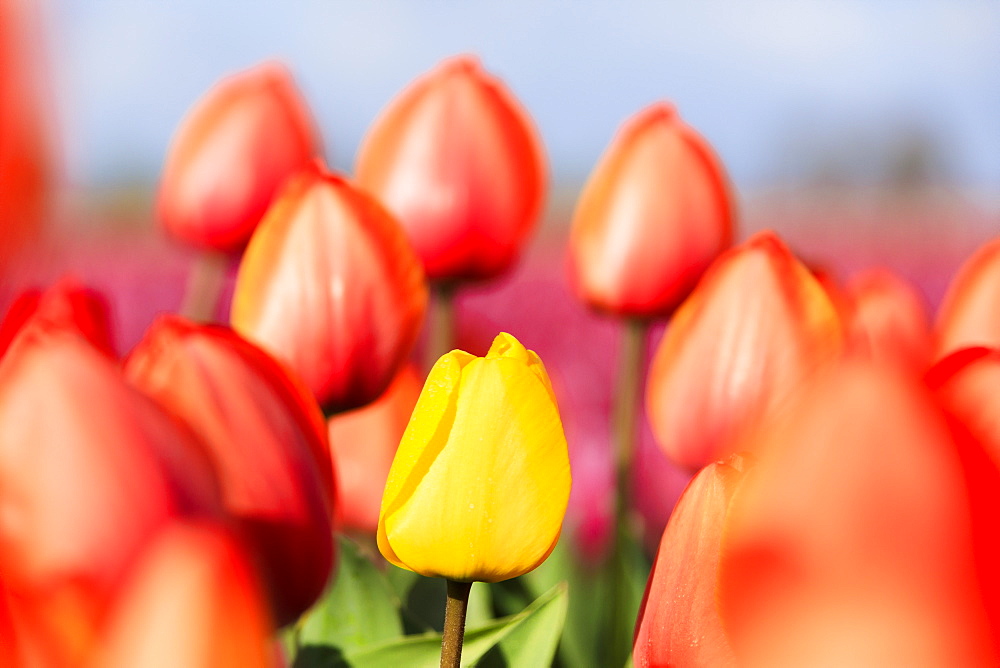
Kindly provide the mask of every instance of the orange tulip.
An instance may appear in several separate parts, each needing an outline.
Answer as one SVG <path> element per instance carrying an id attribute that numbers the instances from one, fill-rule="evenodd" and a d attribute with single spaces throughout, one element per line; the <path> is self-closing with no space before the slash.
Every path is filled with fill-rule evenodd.
<path id="1" fill-rule="evenodd" d="M 383 395 L 367 406 L 331 417 L 328 423 L 331 453 L 337 466 L 339 501 L 337 509 L 340 526 L 375 535 L 384 488 L 394 456 L 424 383 L 413 364 L 404 367 Z"/>
<path id="2" fill-rule="evenodd" d="M 263 595 L 247 553 L 230 535 L 208 524 L 177 524 L 166 529 L 150 544 L 120 597 L 108 636 L 92 664 L 93 668 L 155 668 L 160 667 L 213 668 L 221 666 L 248 668 L 276 666 L 271 641 L 272 628 Z"/>
<path id="3" fill-rule="evenodd" d="M 64 278 L 47 290 L 30 289 L 23 292 L 15 299 L 0 325 L 0 357 L 4 354 L 19 331 L 29 320 L 42 327 L 61 329 L 79 334 L 100 350 L 110 356 L 114 356 L 109 309 L 106 300 L 97 292 L 84 286 L 72 278 Z"/>
<path id="4" fill-rule="evenodd" d="M 0 578 L 8 588 L 14 617 L 28 619 L 43 637 L 55 638 L 51 650 L 66 651 L 63 660 L 74 663 L 90 645 L 105 616 L 110 597 L 148 539 L 166 523 L 179 516 L 217 513 L 218 485 L 201 445 L 189 432 L 125 382 L 115 364 L 74 335 L 25 329 L 0 363 Z"/>
<path id="5" fill-rule="evenodd" d="M 719 161 L 704 139 L 680 120 L 672 106 L 662 103 L 650 106 L 627 121 L 598 163 L 581 193 L 572 224 L 570 247 L 576 290 L 585 301 L 596 308 L 620 315 L 652 317 L 670 314 L 686 297 L 710 263 L 732 243 L 734 212 L 726 177 Z"/>
<path id="6" fill-rule="evenodd" d="M 931 345 L 930 323 L 925 303 L 912 286 L 887 270 L 869 270 L 854 277 L 847 286 L 847 295 L 850 303 L 847 327 L 847 336 L 852 346 L 872 358 L 922 373 L 930 361 Z"/>
<path id="7" fill-rule="evenodd" d="M 236 330 L 288 364 L 328 410 L 344 410 L 364 405 L 381 394 L 404 362 L 419 333 L 427 303 L 427 289 L 419 263 L 395 219 L 372 198 L 343 179 L 314 165 L 304 169 L 286 185 L 246 250 L 237 277 L 230 320 Z"/>
<path id="8" fill-rule="evenodd" d="M 961 348 L 977 346 L 1000 347 L 1000 309 L 996 308 L 1000 300 L 1000 237 L 983 245 L 966 261 L 952 281 L 939 309 L 935 325 L 935 358 L 940 359 L 951 352 Z"/>
<path id="9" fill-rule="evenodd" d="M 416 80 L 386 108 L 372 126 L 359 149 L 356 170 L 359 185 L 379 198 L 399 218 L 430 279 L 446 280 L 487 279 L 500 274 L 513 264 L 541 214 L 546 179 L 542 145 L 527 113 L 502 82 L 482 70 L 476 58 L 466 56 L 448 59 L 434 70 Z"/>
<path id="10" fill-rule="evenodd" d="M 129 356 L 125 368 L 126 378 L 192 427 L 201 436 L 215 464 L 221 482 L 223 505 L 240 523 L 262 562 L 279 625 L 293 621 L 319 597 L 329 576 L 334 558 L 331 521 L 332 501 L 332 468 L 327 444 L 326 425 L 312 396 L 275 360 L 224 326 L 200 326 L 171 315 L 157 320 Z"/>
<path id="11" fill-rule="evenodd" d="M 838 351 L 841 339 L 840 321 L 825 291 L 773 233 L 764 232 L 719 258 L 686 302 L 678 310 L 656 352 L 647 381 L 647 410 L 657 441 L 672 461 L 695 470 L 730 453 L 735 437 L 764 414 L 778 407 L 823 363 Z"/>
<path id="12" fill-rule="evenodd" d="M 1000 661 L 991 637 L 998 590 L 988 574 L 996 565 L 995 517 L 999 507 L 997 470 L 984 476 L 982 463 L 954 439 L 948 424 L 927 391 L 911 376 L 891 367 L 854 360 L 839 367 L 798 397 L 779 423 L 758 433 L 749 446 L 762 453 L 758 465 L 749 471 L 734 499 L 723 532 L 717 596 L 724 625 L 742 666 L 988 666 Z"/>
<path id="13" fill-rule="evenodd" d="M 680 668 L 706 666 L 721 667 L 735 665 L 735 658 L 724 631 L 716 603 L 716 584 L 720 544 L 727 511 L 748 462 L 742 457 L 733 455 L 728 461 L 710 464 L 699 472 L 684 491 L 668 521 L 647 586 L 637 621 L 633 658 L 638 668 L 675 667 Z"/>
<path id="14" fill-rule="evenodd" d="M 308 110 L 287 70 L 277 63 L 265 63 L 221 80 L 191 109 L 172 139 L 164 167 L 158 200 L 158 217 L 168 232 L 189 244 L 224 251 L 238 250 L 247 242 L 278 189 L 286 178 L 314 158 L 320 152 L 319 139 Z"/>

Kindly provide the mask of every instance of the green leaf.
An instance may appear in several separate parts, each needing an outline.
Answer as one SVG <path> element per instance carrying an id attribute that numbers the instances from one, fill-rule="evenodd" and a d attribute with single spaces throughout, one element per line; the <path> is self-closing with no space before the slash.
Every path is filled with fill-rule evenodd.
<path id="1" fill-rule="evenodd" d="M 462 666 L 472 666 L 495 646 L 508 638 L 513 638 L 510 651 L 527 662 L 508 664 L 519 666 L 548 665 L 538 662 L 547 657 L 551 662 L 551 651 L 561 632 L 567 608 L 566 584 L 560 584 L 539 598 L 522 612 L 466 631 L 463 652 Z M 340 654 L 332 647 L 306 646 L 300 653 L 303 662 L 296 661 L 296 667 L 313 666 L 364 668 L 436 668 L 440 660 L 441 635 L 437 633 L 426 633 Z M 526 645 L 533 642 L 540 644 L 537 650 Z M 316 663 L 306 663 L 314 656 Z"/>
<path id="2" fill-rule="evenodd" d="M 336 576 L 321 600 L 299 621 L 299 646 L 331 646 L 343 653 L 401 637 L 403 632 L 399 614 L 400 603 L 387 578 L 362 551 L 355 542 L 343 536 L 338 536 L 339 564 Z"/>
<path id="3" fill-rule="evenodd" d="M 421 576 L 411 571 L 392 566 L 386 574 L 397 595 L 401 600 L 404 628 L 407 635 L 442 630 L 446 598 L 446 585 L 444 579 Z M 486 583 L 476 582 L 471 590 L 467 614 L 467 626 L 472 627 L 480 626 L 494 619 L 492 596 L 493 586 Z M 530 603 L 534 597 L 526 599 L 511 612 L 520 611 Z"/>
<path id="4" fill-rule="evenodd" d="M 624 662 L 623 655 L 629 652 L 635 618 L 643 594 L 650 565 L 637 539 L 620 533 L 616 537 L 620 542 L 616 559 L 609 557 L 603 565 L 589 567 L 578 560 L 567 537 L 562 539 L 545 562 L 533 571 L 520 578 L 531 597 L 548 588 L 554 579 L 567 581 L 569 588 L 569 608 L 558 651 L 558 664 L 574 668 L 607 668 L 620 661 L 615 668 L 619 668 Z M 611 611 L 611 594 L 613 587 L 617 589 L 622 613 L 614 619 Z M 625 639 L 625 646 L 617 648 L 613 657 L 608 641 L 614 626 L 616 637 Z"/>
<path id="5" fill-rule="evenodd" d="M 566 620 L 568 604 L 568 596 L 564 595 L 554 600 L 552 604 L 537 611 L 534 615 L 512 630 L 499 644 L 507 666 L 522 668 L 547 668 L 552 665 Z M 566 592 L 567 588 L 564 583 L 561 588 Z"/>

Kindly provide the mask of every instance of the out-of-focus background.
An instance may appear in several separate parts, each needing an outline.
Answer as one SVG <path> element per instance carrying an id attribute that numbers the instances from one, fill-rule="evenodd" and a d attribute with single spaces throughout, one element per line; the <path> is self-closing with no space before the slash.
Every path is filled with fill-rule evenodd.
<path id="1" fill-rule="evenodd" d="M 170 136 L 188 107 L 221 76 L 268 58 L 281 58 L 292 68 L 320 124 L 331 165 L 349 172 L 362 134 L 381 107 L 411 79 L 453 53 L 475 53 L 516 92 L 536 119 L 547 148 L 554 187 L 548 211 L 550 225 L 565 225 L 580 186 L 618 125 L 642 106 L 662 98 L 675 102 L 684 118 L 703 133 L 721 155 L 739 194 L 743 231 L 776 226 L 808 258 L 850 269 L 879 260 L 912 275 L 925 269 L 908 245 L 933 237 L 930 247 L 942 264 L 1000 229 L 1000 4 L 990 0 L 757 0 L 750 2 L 571 2 L 567 0 L 503 2 L 320 0 L 286 2 L 275 0 L 47 0 L 41 11 L 62 171 L 78 212 L 89 210 L 88 225 L 107 221 L 108 213 L 146 216 Z M 920 283 L 932 301 L 939 297 L 940 280 L 925 277 Z"/>
<path id="2" fill-rule="evenodd" d="M 1000 233 L 1000 4 L 993 0 L 766 0 L 718 2 L 643 2 L 396 0 L 48 0 L 35 9 L 27 0 L 12 1 L 37 12 L 42 113 L 51 124 L 57 195 L 48 243 L 9 284 L 51 281 L 68 271 L 110 294 L 121 350 L 127 350 L 158 311 L 177 309 L 192 254 L 157 234 L 152 205 L 164 153 L 183 114 L 219 77 L 271 57 L 283 60 L 293 72 L 317 119 L 332 166 L 350 173 L 360 139 L 377 112 L 408 82 L 450 54 L 474 53 L 509 85 L 536 119 L 547 151 L 552 185 L 545 220 L 518 271 L 499 284 L 466 292 L 459 304 L 464 339 L 471 347 L 506 328 L 543 354 L 577 417 L 566 423 L 576 447 L 574 471 L 608 471 L 606 412 L 612 375 L 610 359 L 619 334 L 614 324 L 588 314 L 572 299 L 562 273 L 565 235 L 579 188 L 621 122 L 647 104 L 665 98 L 716 147 L 738 192 L 740 237 L 765 226 L 779 231 L 803 258 L 844 280 L 862 266 L 887 265 L 913 281 L 934 305 L 959 263 L 981 242 Z M 678 471 L 667 485 L 662 477 L 636 486 L 666 513 L 686 475 Z M 637 476 L 659 470 L 641 465 L 643 456 L 657 457 L 646 433 Z"/>
<path id="3" fill-rule="evenodd" d="M 563 223 L 581 184 L 618 125 L 649 102 L 668 98 L 714 145 L 729 170 L 745 213 L 743 229 L 784 223 L 790 206 L 830 200 L 854 213 L 883 205 L 887 198 L 938 196 L 961 208 L 974 207 L 993 220 L 951 220 L 949 227 L 992 227 L 1000 185 L 1000 5 L 990 0 L 757 0 L 750 2 L 502 2 L 322 0 L 300 1 L 246 0 L 48 0 L 42 4 L 43 35 L 64 176 L 74 195 L 93 205 L 148 203 L 172 132 L 189 105 L 221 76 L 268 58 L 281 58 L 291 67 L 318 119 L 332 165 L 349 172 L 360 138 L 379 109 L 412 78 L 451 54 L 472 52 L 511 86 L 536 119 L 548 152 L 555 191 L 549 203 L 553 221 Z M 824 208 L 800 224 L 821 226 Z M 834 226 L 854 239 L 845 221 Z"/>

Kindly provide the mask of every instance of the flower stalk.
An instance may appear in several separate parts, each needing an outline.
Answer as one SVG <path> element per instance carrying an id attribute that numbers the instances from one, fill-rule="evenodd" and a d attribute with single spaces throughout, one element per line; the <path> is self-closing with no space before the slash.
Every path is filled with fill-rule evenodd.
<path id="1" fill-rule="evenodd" d="M 189 275 L 181 308 L 180 313 L 191 320 L 204 323 L 213 321 L 229 263 L 229 254 L 217 251 L 207 250 L 200 253 L 196 259 Z"/>
<path id="2" fill-rule="evenodd" d="M 627 659 L 630 649 L 631 639 L 625 627 L 618 621 L 633 616 L 635 611 L 627 609 L 626 595 L 619 585 L 619 574 L 625 572 L 624 542 L 629 539 L 634 524 L 629 506 L 631 495 L 631 463 L 637 440 L 637 428 L 638 408 L 641 400 L 643 379 L 643 367 L 648 329 L 648 320 L 628 317 L 624 322 L 622 345 L 619 356 L 619 369 L 613 409 L 613 420 L 616 478 L 615 515 L 616 528 L 609 565 L 610 585 L 609 589 L 611 618 L 612 622 L 608 627 L 610 637 L 606 650 L 609 655 L 609 665 L 622 666 Z"/>
<path id="3" fill-rule="evenodd" d="M 455 297 L 458 287 L 457 282 L 434 282 L 431 287 L 431 295 L 428 318 L 428 335 L 425 350 L 424 361 L 426 370 L 432 368 L 439 358 L 455 348 L 456 330 L 456 320 Z"/>
<path id="4" fill-rule="evenodd" d="M 447 595 L 443 633 L 440 668 L 460 668 L 468 603 L 472 583 L 447 580 Z"/>

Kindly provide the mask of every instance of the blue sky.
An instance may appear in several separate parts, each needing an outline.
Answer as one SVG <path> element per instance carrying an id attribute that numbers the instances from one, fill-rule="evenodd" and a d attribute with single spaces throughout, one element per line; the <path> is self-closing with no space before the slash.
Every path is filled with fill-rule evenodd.
<path id="1" fill-rule="evenodd" d="M 961 186 L 1000 193 L 1000 2 L 953 0 L 751 0 L 715 2 L 535 0 L 487 3 L 470 0 L 212 0 L 51 0 L 48 10 L 59 114 L 69 177 L 80 185 L 106 185 L 124 178 L 155 181 L 171 133 L 190 104 L 220 76 L 273 56 L 289 64 L 316 114 L 334 165 L 349 170 L 361 135 L 379 109 L 408 81 L 450 54 L 478 53 L 486 68 L 502 76 L 533 114 L 543 135 L 555 181 L 575 183 L 585 176 L 622 120 L 650 102 L 668 98 L 717 148 L 738 187 L 749 189 L 796 181 L 817 156 L 831 155 L 861 180 L 878 178 L 872 159 L 905 129 L 928 133 L 939 147 L 948 180 Z"/>

